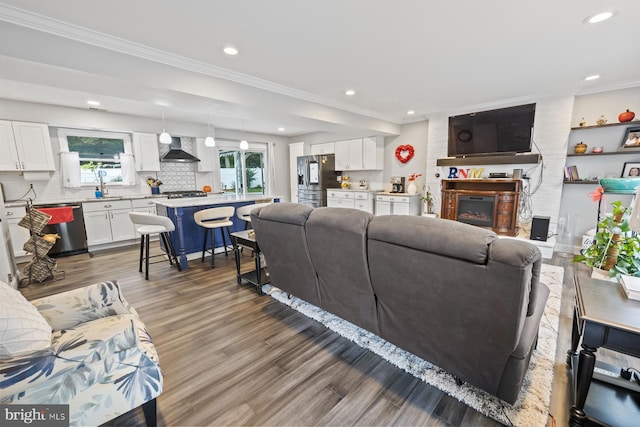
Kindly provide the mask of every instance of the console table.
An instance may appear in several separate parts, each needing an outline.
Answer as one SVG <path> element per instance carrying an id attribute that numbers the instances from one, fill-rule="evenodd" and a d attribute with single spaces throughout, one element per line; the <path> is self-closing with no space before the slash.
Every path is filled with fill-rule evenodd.
<path id="1" fill-rule="evenodd" d="M 498 234 L 512 236 L 517 236 L 517 219 L 519 200 L 522 187 L 522 181 L 518 179 L 442 179 L 441 184 L 442 201 L 441 212 L 441 218 L 449 219 L 489 228 Z M 469 208 L 462 208 L 462 204 L 468 204 Z"/>
<path id="2" fill-rule="evenodd" d="M 571 348 L 568 352 L 567 361 L 571 368 L 574 385 L 573 403 L 570 410 L 569 426 L 575 427 L 603 422 L 614 426 L 637 425 L 640 418 L 640 399 L 632 398 L 631 393 L 625 389 L 598 382 L 591 382 L 596 360 L 596 350 L 602 347 L 636 357 L 640 357 L 640 301 L 627 299 L 619 284 L 614 282 L 581 277 L 575 277 L 576 298 L 571 341 Z M 578 355 L 577 348 L 582 338 L 582 349 Z"/>

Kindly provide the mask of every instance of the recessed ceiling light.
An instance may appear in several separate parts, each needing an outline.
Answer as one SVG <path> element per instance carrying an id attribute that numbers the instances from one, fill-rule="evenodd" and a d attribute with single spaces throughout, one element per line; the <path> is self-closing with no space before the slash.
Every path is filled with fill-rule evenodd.
<path id="1" fill-rule="evenodd" d="M 599 78 L 601 76 L 597 75 L 592 75 L 585 77 L 585 80 L 588 81 L 595 80 Z"/>
<path id="2" fill-rule="evenodd" d="M 615 13 L 610 11 L 606 11 L 604 12 L 598 13 L 590 16 L 586 18 L 584 22 L 592 24 L 602 22 L 611 18 L 614 14 Z"/>
<path id="3" fill-rule="evenodd" d="M 239 52 L 236 48 L 231 46 L 228 46 L 223 49 L 223 50 L 225 54 L 233 56 L 238 54 Z"/>
<path id="4" fill-rule="evenodd" d="M 355 95 L 355 90 L 350 89 L 345 91 L 345 95 L 350 96 L 351 96 Z"/>
<path id="5" fill-rule="evenodd" d="M 87 100 L 89 101 L 86 101 L 88 105 L 95 106 L 99 106 L 101 105 L 100 102 L 92 100 Z"/>
<path id="6" fill-rule="evenodd" d="M 407 111 L 408 116 L 409 115 L 411 115 L 415 114 L 415 111 L 414 110 L 411 110 Z"/>
<path id="7" fill-rule="evenodd" d="M 280 127 L 279 126 L 278 131 L 285 131 L 285 128 L 284 127 Z"/>

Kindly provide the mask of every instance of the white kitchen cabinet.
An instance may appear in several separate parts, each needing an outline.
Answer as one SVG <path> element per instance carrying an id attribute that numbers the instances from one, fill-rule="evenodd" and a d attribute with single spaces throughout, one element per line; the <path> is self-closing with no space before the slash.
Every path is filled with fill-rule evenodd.
<path id="1" fill-rule="evenodd" d="M 201 161 L 196 163 L 196 167 L 198 172 L 214 172 L 216 169 L 216 165 L 219 160 L 217 156 L 217 150 L 213 147 L 206 147 L 204 138 L 196 138 L 193 148 L 194 150 L 194 155 Z"/>
<path id="2" fill-rule="evenodd" d="M 372 214 L 374 213 L 374 198 L 372 193 L 366 192 L 354 192 L 354 208 L 365 211 Z"/>
<path id="3" fill-rule="evenodd" d="M 2 154 L 0 161 L 0 171 L 55 171 L 55 166 L 48 125 L 39 123 L 0 121 L 0 151 Z"/>
<path id="4" fill-rule="evenodd" d="M 327 143 L 315 144 L 311 145 L 310 154 L 313 155 L 317 155 L 334 154 L 335 152 L 335 145 L 332 141 L 331 143 Z"/>
<path id="5" fill-rule="evenodd" d="M 335 142 L 334 146 L 335 148 L 335 169 L 338 171 L 362 170 L 362 139 L 353 139 L 355 140 L 339 141 Z"/>
<path id="6" fill-rule="evenodd" d="M 23 249 L 24 244 L 30 237 L 30 231 L 27 229 L 18 225 L 21 219 L 26 215 L 26 211 L 25 207 L 6 207 L 5 210 L 13 250 L 15 257 L 24 256 L 28 254 Z"/>
<path id="7" fill-rule="evenodd" d="M 380 136 L 375 137 L 368 137 L 363 139 L 363 153 L 362 168 L 366 170 L 382 170 L 384 167 L 384 137 Z"/>
<path id="8" fill-rule="evenodd" d="M 116 200 L 118 201 L 106 200 L 108 201 L 91 202 L 83 203 L 83 209 L 88 246 L 127 240 L 136 238 L 135 230 L 128 214 L 132 209 L 132 205 L 130 200 Z"/>
<path id="9" fill-rule="evenodd" d="M 359 191 L 338 190 L 334 189 L 332 190 L 327 190 L 327 206 L 332 207 L 353 208 L 365 211 L 373 214 L 374 211 L 373 206 L 374 205 L 372 193 Z"/>
<path id="10" fill-rule="evenodd" d="M 420 201 L 418 195 L 377 195 L 375 205 L 375 215 L 420 215 Z"/>
<path id="11" fill-rule="evenodd" d="M 365 138 L 335 142 L 335 169 L 339 171 L 368 170 L 379 170 L 383 169 L 384 152 L 384 141 L 383 137 L 369 137 Z"/>
<path id="12" fill-rule="evenodd" d="M 354 196 L 353 192 L 348 191 L 332 190 L 327 190 L 327 207 L 355 208 Z"/>
<path id="13" fill-rule="evenodd" d="M 160 166 L 158 142 L 158 138 L 156 134 L 150 133 L 133 133 L 133 150 L 136 166 L 136 170 L 141 171 L 160 171 Z"/>

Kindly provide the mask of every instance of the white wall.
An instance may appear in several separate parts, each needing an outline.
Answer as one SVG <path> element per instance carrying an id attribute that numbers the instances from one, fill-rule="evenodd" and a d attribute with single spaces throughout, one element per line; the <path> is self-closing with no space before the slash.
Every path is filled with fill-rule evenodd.
<path id="1" fill-rule="evenodd" d="M 370 190 L 384 190 L 390 188 L 390 180 L 392 176 L 403 176 L 407 177 L 412 173 L 423 173 L 425 163 L 428 139 L 429 122 L 427 120 L 402 125 L 398 136 L 386 136 L 384 143 L 384 163 L 382 171 L 349 171 L 350 181 L 354 184 L 363 179 L 368 181 Z M 292 138 L 290 142 L 305 142 L 305 154 L 310 154 L 310 145 L 320 143 L 337 141 L 372 136 L 371 134 L 334 134 L 322 132 L 302 135 Z M 395 156 L 395 150 L 400 145 L 412 145 L 416 151 L 412 160 L 403 165 Z M 417 181 L 418 188 L 422 187 L 424 176 Z"/>
<path id="2" fill-rule="evenodd" d="M 564 167 L 574 100 L 572 96 L 561 97 L 534 100 L 526 102 L 536 102 L 536 113 L 533 138 L 543 157 L 543 165 L 524 164 L 460 166 L 464 168 L 484 168 L 483 178 L 488 178 L 490 172 L 506 172 L 511 174 L 514 168 L 523 168 L 527 176 L 533 177 L 528 184 L 534 189 L 539 183 L 539 188 L 531 199 L 531 216 L 551 216 L 550 232 L 555 232 L 558 220 L 562 193 L 563 167 Z M 449 167 L 436 167 L 437 158 L 447 158 L 448 120 L 449 115 L 455 115 L 463 113 L 462 111 L 430 117 L 428 137 L 429 142 L 426 159 L 426 181 L 436 199 L 436 212 L 440 212 L 440 180 L 448 177 Z M 510 105 L 498 105 L 493 108 L 506 107 Z M 541 170 L 543 179 L 539 179 Z M 534 147 L 533 152 L 539 152 Z"/>
<path id="3" fill-rule="evenodd" d="M 129 132 L 143 132 L 158 133 L 162 128 L 162 120 L 98 111 L 55 106 L 50 105 L 0 99 L 0 119 L 49 123 L 56 170 L 59 170 L 59 146 L 56 127 L 64 127 Z M 17 172 L 0 172 L 0 180 L 4 185 L 6 199 L 17 199 L 26 193 L 32 183 L 37 195 L 36 202 L 94 197 L 94 188 L 68 189 L 61 187 L 59 175 L 57 171 L 46 181 L 27 181 Z M 288 164 L 288 138 L 272 135 L 245 133 L 245 138 L 252 142 L 266 142 L 271 141 L 275 143 L 276 173 L 276 191 L 278 196 L 289 197 L 287 170 L 278 170 L 278 165 Z M 196 189 L 200 189 L 206 184 L 216 186 L 220 180 L 211 173 L 196 172 L 194 164 L 179 165 L 180 171 L 174 171 L 172 164 L 161 163 L 162 174 L 170 176 L 175 172 L 180 172 L 180 182 L 175 185 L 194 185 Z M 166 130 L 175 135 L 194 137 L 204 137 L 207 133 L 207 126 L 188 122 L 176 122 L 166 120 Z M 156 173 L 140 172 L 137 186 L 127 187 L 110 187 L 110 195 L 150 194 L 150 190 L 144 179 L 148 175 L 157 177 Z M 221 129 L 215 129 L 215 137 L 240 141 L 242 136 L 241 132 Z M 191 143 L 193 138 L 185 138 L 182 145 L 185 151 L 191 152 Z M 194 189 L 194 188 L 178 188 L 168 181 L 164 191 L 176 189 Z M 188 179 L 189 169 L 193 175 L 193 180 Z"/>

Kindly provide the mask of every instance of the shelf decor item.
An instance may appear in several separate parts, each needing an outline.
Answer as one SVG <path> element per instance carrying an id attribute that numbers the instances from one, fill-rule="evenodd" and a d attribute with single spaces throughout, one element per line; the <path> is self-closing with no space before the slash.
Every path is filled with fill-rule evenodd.
<path id="1" fill-rule="evenodd" d="M 586 152 L 588 147 L 586 143 L 580 142 L 574 146 L 574 152 L 577 154 L 582 154 Z"/>
<path id="2" fill-rule="evenodd" d="M 640 162 L 625 162 L 623 168 L 622 175 L 621 173 L 621 178 L 627 178 L 640 177 Z M 633 185 L 630 181 L 629 185 Z"/>
<path id="3" fill-rule="evenodd" d="M 605 116 L 603 115 L 601 115 L 596 121 L 597 125 L 603 125 L 607 123 L 607 120 Z"/>
<path id="4" fill-rule="evenodd" d="M 632 121 L 635 117 L 635 113 L 627 109 L 626 111 L 621 113 L 618 117 L 619 122 L 628 122 Z"/>
<path id="5" fill-rule="evenodd" d="M 623 194 L 634 194 L 638 186 L 640 186 L 640 177 L 628 176 L 618 178 L 600 178 L 600 186 L 603 188 L 604 192 L 613 192 Z M 638 166 L 628 166 L 627 169 L 628 169 L 627 174 L 632 170 L 630 169 Z M 640 166 L 640 163 L 632 163 L 639 166 Z"/>
<path id="6" fill-rule="evenodd" d="M 640 150 L 640 126 L 631 126 L 626 129 L 625 135 L 622 141 L 621 148 L 620 146 L 619 151 L 636 150 Z"/>

